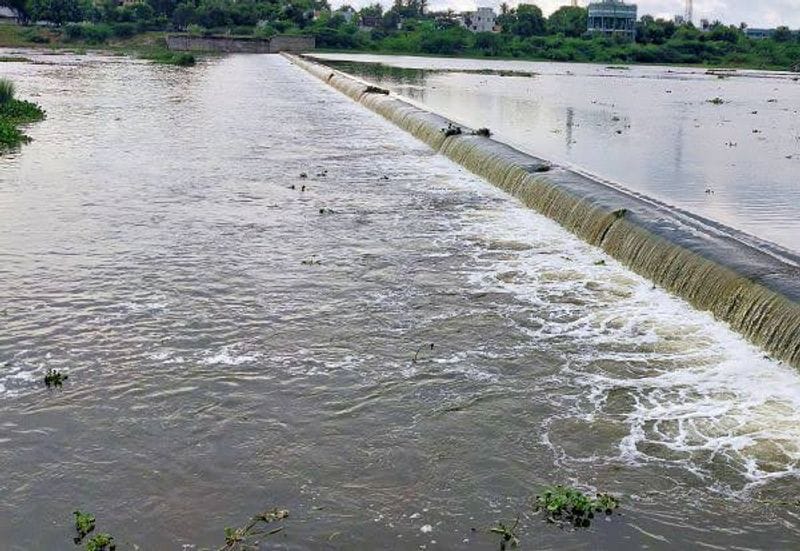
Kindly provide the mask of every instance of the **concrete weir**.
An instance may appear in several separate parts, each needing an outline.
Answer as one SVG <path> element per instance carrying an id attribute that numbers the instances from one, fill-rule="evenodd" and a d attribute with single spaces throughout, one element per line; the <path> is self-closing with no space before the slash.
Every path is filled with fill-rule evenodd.
<path id="1" fill-rule="evenodd" d="M 716 223 L 612 186 L 565 168 L 554 166 L 543 173 L 544 161 L 489 138 L 471 134 L 467 127 L 462 134 L 448 136 L 442 131 L 451 121 L 391 95 L 376 93 L 360 80 L 300 56 L 283 54 L 292 62 L 402 128 L 459 164 L 516 197 L 526 205 L 551 218 L 587 242 L 598 247 L 634 271 L 686 300 L 700 310 L 708 311 L 777 359 L 800 369 L 800 256 Z"/>

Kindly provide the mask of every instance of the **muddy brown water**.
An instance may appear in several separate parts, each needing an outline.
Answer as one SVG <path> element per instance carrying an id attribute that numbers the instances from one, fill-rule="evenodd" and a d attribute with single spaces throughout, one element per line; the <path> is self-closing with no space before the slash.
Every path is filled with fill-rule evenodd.
<path id="1" fill-rule="evenodd" d="M 719 323 L 656 288 L 397 129 L 277 56 L 229 56 L 181 69 L 104 56 L 49 56 L 25 53 L 49 64 L 5 63 L 1 69 L 49 112 L 47 120 L 28 129 L 35 142 L 0 159 L 0 537 L 3 549 L 71 549 L 71 512 L 77 508 L 95 512 L 100 530 L 113 533 L 125 549 L 202 549 L 223 544 L 223 530 L 270 506 L 290 510 L 285 531 L 269 540 L 268 549 L 498 549 L 488 527 L 520 516 L 522 548 L 689 548 L 710 546 L 770 549 L 795 547 L 800 531 L 798 510 L 775 502 L 795 499 L 800 489 L 800 376 L 768 359 Z M 578 532 L 544 523 L 530 508 L 531 497 L 552 482 L 619 494 L 621 513 Z M 46 390 L 40 381 L 48 367 L 70 373 L 62 391 Z"/>

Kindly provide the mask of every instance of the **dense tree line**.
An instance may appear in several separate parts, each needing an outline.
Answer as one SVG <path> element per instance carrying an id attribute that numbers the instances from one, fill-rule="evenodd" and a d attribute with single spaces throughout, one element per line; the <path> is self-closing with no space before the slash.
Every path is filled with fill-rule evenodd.
<path id="1" fill-rule="evenodd" d="M 618 37 L 589 36 L 586 32 L 587 10 L 579 7 L 562 7 L 547 18 L 535 4 L 521 4 L 514 8 L 502 4 L 497 20 L 501 33 L 472 33 L 458 23 L 453 12 L 432 12 L 427 9 L 427 0 L 395 0 L 391 8 L 385 9 L 377 3 L 357 11 L 346 7 L 332 12 L 326 0 L 146 0 L 123 6 L 112 0 L 0 0 L 16 9 L 29 21 L 48 21 L 62 28 L 67 38 L 99 42 L 113 36 L 124 37 L 148 30 L 178 30 L 196 33 L 268 36 L 278 33 L 302 33 L 314 35 L 320 48 L 423 54 L 491 56 L 572 61 L 722 64 L 788 68 L 800 63 L 800 37 L 785 27 L 780 28 L 771 39 L 751 40 L 745 35 L 744 26 L 727 26 L 717 22 L 706 31 L 645 15 L 637 23 L 635 41 L 630 42 Z"/>

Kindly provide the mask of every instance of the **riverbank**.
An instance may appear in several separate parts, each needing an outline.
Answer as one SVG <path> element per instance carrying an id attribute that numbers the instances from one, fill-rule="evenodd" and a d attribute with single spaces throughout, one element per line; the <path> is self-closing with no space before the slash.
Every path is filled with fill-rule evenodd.
<path id="1" fill-rule="evenodd" d="M 194 65 L 196 55 L 170 51 L 166 41 L 167 32 L 150 31 L 127 37 L 111 37 L 98 40 L 90 36 L 73 38 L 69 38 L 60 30 L 42 27 L 26 26 L 4 23 L 0 23 L 0 48 L 37 49 L 58 52 L 84 53 L 88 51 L 95 51 L 121 55 L 127 55 L 160 63 L 184 66 Z M 202 55 L 213 55 L 208 52 Z"/>
<path id="2" fill-rule="evenodd" d="M 535 61 L 639 65 L 647 66 L 668 65 L 716 69 L 720 68 L 788 71 L 800 69 L 800 49 L 793 44 L 785 44 L 767 49 L 767 56 L 734 54 L 704 59 L 678 54 L 681 48 L 695 49 L 696 45 L 682 43 L 678 49 L 669 50 L 669 55 L 661 55 L 656 52 L 668 46 L 643 45 L 634 43 L 614 44 L 598 39 L 591 40 L 576 38 L 540 37 L 537 47 L 517 48 L 510 53 L 500 49 L 489 50 L 475 47 L 450 51 L 429 51 L 397 40 L 388 44 L 371 43 L 349 48 L 325 47 L 326 41 L 318 36 L 314 52 L 381 55 L 410 55 L 422 57 L 444 57 L 459 59 Z M 43 48 L 74 51 L 95 50 L 128 54 L 150 59 L 167 57 L 169 50 L 166 44 L 167 31 L 149 31 L 128 36 L 118 36 L 105 31 L 97 34 L 89 24 L 87 35 L 70 38 L 58 29 L 0 23 L 0 47 L 21 48 Z M 793 48 L 797 49 L 797 54 L 783 52 Z"/>

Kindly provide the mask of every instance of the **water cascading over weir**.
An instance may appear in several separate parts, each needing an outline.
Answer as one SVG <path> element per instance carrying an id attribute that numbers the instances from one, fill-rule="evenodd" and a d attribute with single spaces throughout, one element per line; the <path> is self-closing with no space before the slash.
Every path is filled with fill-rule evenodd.
<path id="1" fill-rule="evenodd" d="M 292 62 L 410 133 L 447 157 L 514 196 L 527 206 L 549 217 L 584 240 L 600 248 L 632 270 L 687 301 L 700 310 L 708 311 L 769 353 L 774 358 L 800 369 L 800 256 L 713 222 L 609 185 L 569 169 L 555 166 L 543 173 L 546 162 L 489 138 L 472 134 L 464 127 L 462 134 L 448 135 L 443 131 L 451 121 L 377 89 L 358 79 L 300 56 L 283 54 Z"/>

